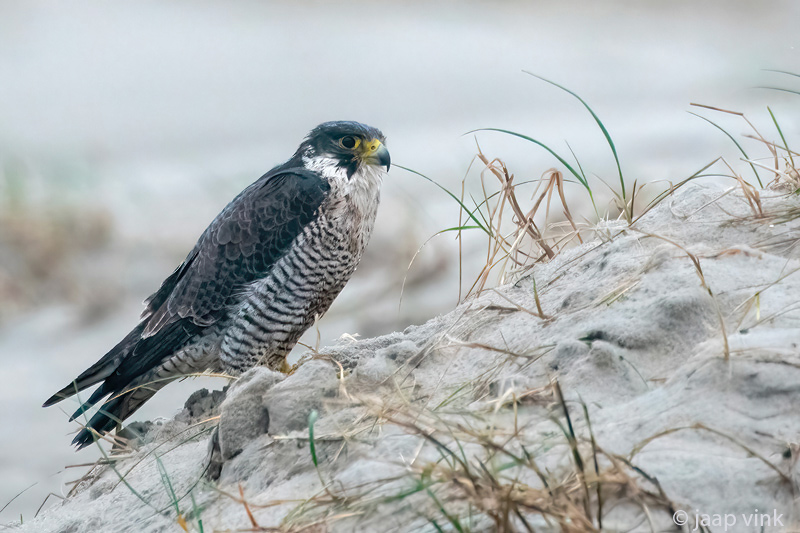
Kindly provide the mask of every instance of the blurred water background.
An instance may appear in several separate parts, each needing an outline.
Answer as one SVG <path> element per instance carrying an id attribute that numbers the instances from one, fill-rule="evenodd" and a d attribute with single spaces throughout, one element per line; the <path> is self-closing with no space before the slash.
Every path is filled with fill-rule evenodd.
<path id="1" fill-rule="evenodd" d="M 791 78 L 761 69 L 800 71 L 800 3 L 791 0 L 762 2 L 728 1 L 442 2 L 218 2 L 174 1 L 119 3 L 25 1 L 0 3 L 0 358 L 3 380 L 0 395 L 0 508 L 29 485 L 36 484 L 2 510 L 0 524 L 31 517 L 49 492 L 64 493 L 64 482 L 81 476 L 82 470 L 65 466 L 92 462 L 99 454 L 93 447 L 77 454 L 68 446 L 76 427 L 59 408 L 40 409 L 42 401 L 102 355 L 136 323 L 142 302 L 183 258 L 207 224 L 237 192 L 292 153 L 305 133 L 320 121 L 356 119 L 383 129 L 395 163 L 418 170 L 457 192 L 476 151 L 476 136 L 462 134 L 480 127 L 508 128 L 544 140 L 566 153 L 566 138 L 586 169 L 611 182 L 616 176 L 612 157 L 590 115 L 570 96 L 521 72 L 525 69 L 557 81 L 580 94 L 599 114 L 615 139 L 629 181 L 681 180 L 721 154 L 736 162 L 739 153 L 724 135 L 686 112 L 692 101 L 745 112 L 758 124 L 769 130 L 765 105 L 771 105 L 788 135 L 797 134 L 797 95 L 754 88 L 761 85 L 790 85 Z M 429 236 L 458 222 L 458 207 L 433 185 L 395 166 L 385 182 L 378 224 L 362 266 L 318 329 L 322 346 L 346 333 L 373 336 L 400 329 L 451 309 L 458 299 L 458 249 L 450 234 L 431 240 L 408 272 L 410 258 Z M 503 158 L 519 179 L 535 179 L 556 163 L 533 145 L 498 134 L 476 135 L 486 155 Z M 134 416 L 137 420 L 173 416 L 193 389 L 223 386 L 219 380 L 196 379 L 169 386 Z M 713 116 L 739 134 L 747 129 L 733 117 Z M 467 243 L 468 261 L 480 265 L 479 244 Z M 400 285 L 407 274 L 406 290 L 400 306 Z M 579 203 L 586 194 L 573 190 Z M 316 344 L 316 332 L 304 340 Z"/>

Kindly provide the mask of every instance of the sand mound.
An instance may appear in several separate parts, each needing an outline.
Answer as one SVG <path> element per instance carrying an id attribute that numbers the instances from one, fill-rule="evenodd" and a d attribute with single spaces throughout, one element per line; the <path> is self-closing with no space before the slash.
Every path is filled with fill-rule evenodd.
<path id="1" fill-rule="evenodd" d="M 673 515 L 693 529 L 697 520 L 715 530 L 783 530 L 795 525 L 800 392 L 800 302 L 799 200 L 763 191 L 764 218 L 755 218 L 743 197 L 715 186 L 690 186 L 664 201 L 631 228 L 609 225 L 601 239 L 564 252 L 515 282 L 465 303 L 447 315 L 400 333 L 326 348 L 288 377 L 256 368 L 232 384 L 220 406 L 221 395 L 196 394 L 176 420 L 147 428 L 140 449 L 114 466 L 97 466 L 72 496 L 14 530 L 29 532 L 129 531 L 179 531 L 182 519 L 190 530 L 249 531 L 280 527 L 298 531 L 510 531 L 674 528 Z M 545 317 L 537 316 L 533 277 Z"/>

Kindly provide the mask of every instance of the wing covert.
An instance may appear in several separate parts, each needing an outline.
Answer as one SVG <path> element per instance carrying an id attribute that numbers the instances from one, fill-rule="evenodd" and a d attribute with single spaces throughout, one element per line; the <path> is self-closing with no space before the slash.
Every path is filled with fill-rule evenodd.
<path id="1" fill-rule="evenodd" d="M 247 188 L 225 207 L 204 232 L 186 259 L 146 302 L 147 307 L 142 317 L 147 323 L 142 336 L 146 338 L 155 334 L 168 323 L 187 318 L 197 325 L 210 325 L 222 316 L 226 307 L 232 304 L 238 291 L 247 284 L 264 276 L 302 231 L 305 226 L 317 216 L 319 208 L 330 189 L 329 184 L 314 173 L 301 168 L 293 168 L 267 174 Z"/>

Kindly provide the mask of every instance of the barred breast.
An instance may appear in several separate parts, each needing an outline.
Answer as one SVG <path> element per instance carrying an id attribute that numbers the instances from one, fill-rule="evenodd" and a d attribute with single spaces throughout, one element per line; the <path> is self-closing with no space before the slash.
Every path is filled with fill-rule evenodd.
<path id="1" fill-rule="evenodd" d="M 369 239 L 377 208 L 378 198 L 375 192 L 371 203 L 355 208 L 353 198 L 332 197 L 320 211 L 318 218 L 307 226 L 295 240 L 286 254 L 277 261 L 267 276 L 252 285 L 231 318 L 220 346 L 220 362 L 226 372 L 237 375 L 256 365 L 264 365 L 275 370 L 283 370 L 285 358 L 305 331 L 313 325 L 316 319 L 325 313 L 355 271 Z"/>

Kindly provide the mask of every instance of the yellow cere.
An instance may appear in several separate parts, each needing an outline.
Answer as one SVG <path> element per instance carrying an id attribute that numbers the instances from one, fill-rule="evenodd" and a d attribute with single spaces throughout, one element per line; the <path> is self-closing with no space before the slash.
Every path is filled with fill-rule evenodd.
<path id="1" fill-rule="evenodd" d="M 372 139 L 374 140 L 369 141 L 366 143 L 364 148 L 366 153 L 370 153 L 375 151 L 382 145 L 381 141 L 377 139 Z"/>

